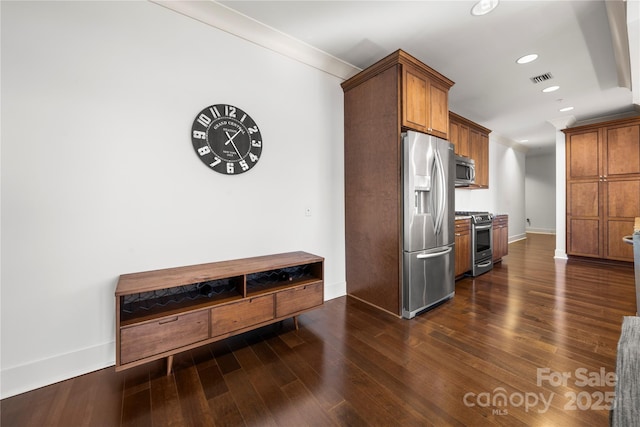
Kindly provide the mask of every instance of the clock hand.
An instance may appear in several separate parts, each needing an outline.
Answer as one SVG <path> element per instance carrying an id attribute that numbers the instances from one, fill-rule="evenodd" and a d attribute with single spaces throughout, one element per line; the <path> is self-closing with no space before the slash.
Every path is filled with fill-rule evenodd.
<path id="1" fill-rule="evenodd" d="M 232 142 L 235 137 L 240 133 L 240 130 L 238 130 L 231 138 L 226 130 L 225 133 L 228 139 L 225 143 L 225 145 L 227 145 L 231 142 Z"/>
<path id="2" fill-rule="evenodd" d="M 231 143 L 237 154 L 240 160 L 241 158 L 242 160 L 242 156 L 237 148 L 235 144 L 232 140 L 227 141 Z"/>
<path id="3" fill-rule="evenodd" d="M 225 143 L 225 145 L 228 145 L 230 143 L 231 143 L 239 158 L 240 159 L 242 159 L 242 156 L 236 146 L 233 140 L 240 132 L 240 130 L 238 130 L 231 138 L 226 130 L 225 133 L 228 139 Z"/>

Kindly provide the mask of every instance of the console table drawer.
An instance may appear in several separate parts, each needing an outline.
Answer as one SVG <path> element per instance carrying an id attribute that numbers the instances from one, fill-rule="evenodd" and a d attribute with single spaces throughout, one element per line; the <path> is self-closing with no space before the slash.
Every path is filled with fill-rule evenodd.
<path id="1" fill-rule="evenodd" d="M 270 320 L 274 318 L 274 302 L 273 295 L 267 295 L 265 296 L 252 298 L 239 302 L 218 307 L 211 309 L 211 336 L 216 336 L 247 327 Z"/>
<path id="2" fill-rule="evenodd" d="M 323 304 L 323 287 L 321 282 L 313 284 L 307 285 L 280 292 L 276 294 L 276 317 L 281 317 L 317 306 Z"/>
<path id="3" fill-rule="evenodd" d="M 121 329 L 121 363 L 127 363 L 201 341 L 209 338 L 208 311 L 204 310 L 197 312 L 163 318 L 155 322 L 132 326 Z"/>

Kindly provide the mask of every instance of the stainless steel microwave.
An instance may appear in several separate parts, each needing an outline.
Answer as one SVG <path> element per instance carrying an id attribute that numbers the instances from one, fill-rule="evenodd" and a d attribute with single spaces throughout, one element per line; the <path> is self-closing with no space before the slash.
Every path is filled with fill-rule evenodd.
<path id="1" fill-rule="evenodd" d="M 455 155 L 455 187 L 467 187 L 471 185 L 475 184 L 475 163 L 473 159 L 463 156 Z"/>

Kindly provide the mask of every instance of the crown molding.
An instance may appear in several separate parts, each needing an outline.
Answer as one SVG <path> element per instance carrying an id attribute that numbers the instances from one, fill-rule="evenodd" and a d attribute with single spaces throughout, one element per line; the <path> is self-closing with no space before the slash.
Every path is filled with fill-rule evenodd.
<path id="1" fill-rule="evenodd" d="M 362 70 L 354 66 L 312 46 L 264 24 L 212 0 L 148 0 L 151 2 L 211 26 L 312 67 L 344 80 Z"/>

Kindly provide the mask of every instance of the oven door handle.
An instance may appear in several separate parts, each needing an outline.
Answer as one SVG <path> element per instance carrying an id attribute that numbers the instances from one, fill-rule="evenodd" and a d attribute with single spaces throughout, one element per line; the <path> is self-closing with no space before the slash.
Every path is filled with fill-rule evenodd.
<path id="1" fill-rule="evenodd" d="M 492 228 L 492 224 L 488 225 L 478 226 L 474 226 L 475 230 L 486 230 Z"/>
<path id="2" fill-rule="evenodd" d="M 445 255 L 451 252 L 453 248 L 449 246 L 446 250 L 434 253 L 419 254 L 417 257 L 419 259 L 424 259 L 433 258 Z"/>
<path id="3" fill-rule="evenodd" d="M 490 266 L 492 264 L 492 260 L 490 260 L 486 262 L 481 264 L 478 264 L 477 267 L 482 268 Z"/>

